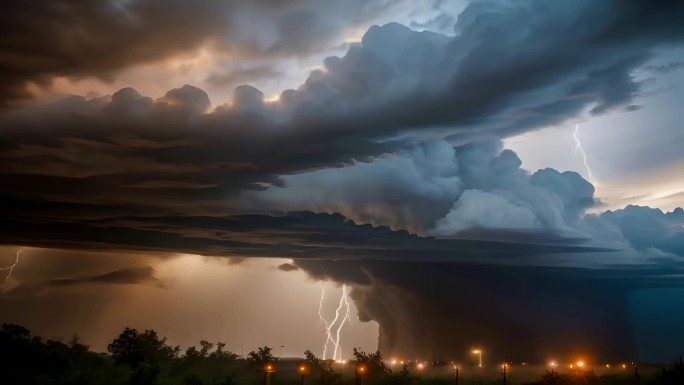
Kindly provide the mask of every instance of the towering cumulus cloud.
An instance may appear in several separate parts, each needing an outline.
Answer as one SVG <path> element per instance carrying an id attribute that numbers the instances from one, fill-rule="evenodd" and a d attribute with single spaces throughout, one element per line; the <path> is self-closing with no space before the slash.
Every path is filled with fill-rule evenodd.
<path id="1" fill-rule="evenodd" d="M 72 249 L 183 252 L 211 256 L 292 258 L 281 270 L 303 270 L 313 277 L 349 284 L 361 319 L 380 323 L 379 348 L 388 354 L 457 358 L 470 345 L 483 344 L 494 357 L 527 359 L 581 353 L 588 357 L 661 359 L 640 346 L 641 305 L 650 294 L 681 288 L 684 269 L 684 214 L 634 206 L 597 214 L 601 204 L 592 185 L 576 173 L 551 169 L 525 170 L 515 152 L 502 148 L 502 140 L 516 134 L 608 112 L 635 110 L 635 100 L 650 82 L 634 73 L 655 68 L 652 59 L 684 41 L 684 1 L 553 1 L 532 0 L 517 2 L 473 2 L 456 18 L 453 35 L 414 31 L 398 23 L 374 26 L 341 57 L 328 57 L 298 88 L 282 91 L 277 101 L 266 100 L 262 91 L 248 84 L 235 88 L 231 102 L 213 105 L 205 90 L 186 84 L 153 99 L 130 87 L 98 98 L 74 96 L 51 103 L 25 104 L 27 84 L 47 83 L 56 77 L 107 77 L 126 66 L 157 61 L 206 43 L 217 49 L 258 58 L 309 53 L 341 34 L 331 19 L 306 12 L 307 6 L 326 16 L 337 9 L 332 2 L 291 1 L 283 2 L 203 2 L 111 1 L 104 9 L 85 2 L 55 2 L 36 11 L 38 27 L 18 21 L 30 11 L 25 2 L 12 2 L 0 18 L 0 24 L 34 40 L 21 48 L 2 41 L 0 104 L 0 193 L 4 244 Z M 156 282 L 150 267 L 85 277 L 84 282 Z M 381 1 L 344 16 L 352 24 L 390 3 Z M 669 358 L 682 344 L 682 333 L 665 339 L 660 353 Z M 249 20 L 277 20 L 263 35 L 250 33 Z M 50 282 L 47 286 L 79 284 L 72 280 Z M 64 29 L 67 24 L 86 21 L 79 29 Z M 56 44 L 42 44 L 48 35 Z"/>

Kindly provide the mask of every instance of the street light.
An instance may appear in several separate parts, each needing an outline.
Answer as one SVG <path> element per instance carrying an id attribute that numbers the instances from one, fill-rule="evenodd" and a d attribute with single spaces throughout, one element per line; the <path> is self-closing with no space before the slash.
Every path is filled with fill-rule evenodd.
<path id="1" fill-rule="evenodd" d="M 298 369 L 300 374 L 301 374 L 301 385 L 304 385 L 304 382 L 306 370 L 307 369 L 305 365 L 303 364 L 301 364 Z"/>
<path id="2" fill-rule="evenodd" d="M 356 373 L 357 383 L 358 385 L 362 385 L 363 383 L 363 376 L 366 370 L 365 366 L 361 365 L 358 365 L 356 369 Z"/>
<path id="3" fill-rule="evenodd" d="M 274 372 L 275 372 L 275 365 L 271 363 L 266 363 L 264 367 L 264 384 L 266 385 L 270 385 L 270 374 Z"/>
<path id="4" fill-rule="evenodd" d="M 506 385 L 506 381 L 507 367 L 508 366 L 505 362 L 502 366 L 503 372 L 503 385 Z"/>
<path id="5" fill-rule="evenodd" d="M 473 354 L 477 354 L 479 358 L 479 362 L 478 366 L 481 367 L 482 367 L 482 350 L 480 349 L 476 349 L 472 350 L 472 352 Z"/>
<path id="6" fill-rule="evenodd" d="M 576 365 L 577 367 L 577 372 L 578 378 L 581 378 L 582 374 L 582 370 L 584 366 L 584 362 L 581 360 L 579 360 Z"/>
<path id="7" fill-rule="evenodd" d="M 454 366 L 455 371 L 456 381 L 456 385 L 459 385 L 459 366 L 457 365 Z"/>
<path id="8" fill-rule="evenodd" d="M 555 371 L 556 367 L 557 367 L 557 363 L 555 361 L 551 361 L 549 364 L 549 367 L 550 365 L 552 371 Z"/>

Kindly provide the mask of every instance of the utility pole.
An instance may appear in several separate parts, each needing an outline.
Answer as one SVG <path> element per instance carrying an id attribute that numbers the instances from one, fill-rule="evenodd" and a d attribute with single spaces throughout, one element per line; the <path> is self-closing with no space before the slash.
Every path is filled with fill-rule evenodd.
<path id="1" fill-rule="evenodd" d="M 638 369 L 638 365 L 635 361 L 634 364 L 634 377 L 637 378 L 639 377 Z"/>

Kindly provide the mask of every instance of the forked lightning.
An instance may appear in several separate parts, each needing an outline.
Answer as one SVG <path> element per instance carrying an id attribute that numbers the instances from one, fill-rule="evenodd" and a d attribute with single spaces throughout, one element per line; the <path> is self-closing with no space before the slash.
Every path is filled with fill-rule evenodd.
<path id="1" fill-rule="evenodd" d="M 325 288 L 321 282 L 321 295 L 319 303 L 319 317 L 325 327 L 325 332 L 326 336 L 323 348 L 322 358 L 327 360 L 327 353 L 329 344 L 332 344 L 333 351 L 332 360 L 342 361 L 342 353 L 340 340 L 341 336 L 341 331 L 346 322 L 351 322 L 350 311 L 350 305 L 347 296 L 346 285 L 342 284 L 342 292 L 338 306 L 336 309 L 334 319 L 330 322 L 327 321 L 323 315 L 323 306 L 325 298 Z M 339 315 L 344 310 L 343 316 Z"/>

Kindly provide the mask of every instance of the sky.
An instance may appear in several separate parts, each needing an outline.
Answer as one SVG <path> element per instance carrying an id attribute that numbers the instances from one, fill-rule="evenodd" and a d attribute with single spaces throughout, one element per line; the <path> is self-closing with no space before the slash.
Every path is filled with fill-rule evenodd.
<path id="1" fill-rule="evenodd" d="M 684 334 L 676 326 L 684 317 L 680 299 L 684 289 L 684 114 L 680 105 L 684 95 L 684 3 L 672 0 L 544 1 L 540 0 L 426 1 L 353 0 L 215 1 L 148 0 L 56 1 L 40 5 L 14 0 L 3 3 L 0 15 L 0 194 L 3 204 L 0 268 L 0 322 L 20 323 L 45 336 L 79 335 L 99 352 L 125 327 L 153 328 L 184 348 L 205 339 L 223 341 L 238 354 L 267 344 L 286 356 L 300 356 L 306 348 L 325 358 L 349 359 L 352 347 L 382 351 L 387 357 L 472 359 L 470 349 L 480 346 L 491 357 L 514 360 L 571 359 L 669 361 L 684 353 Z M 340 336 L 337 355 L 325 331 L 337 313 Z"/>

